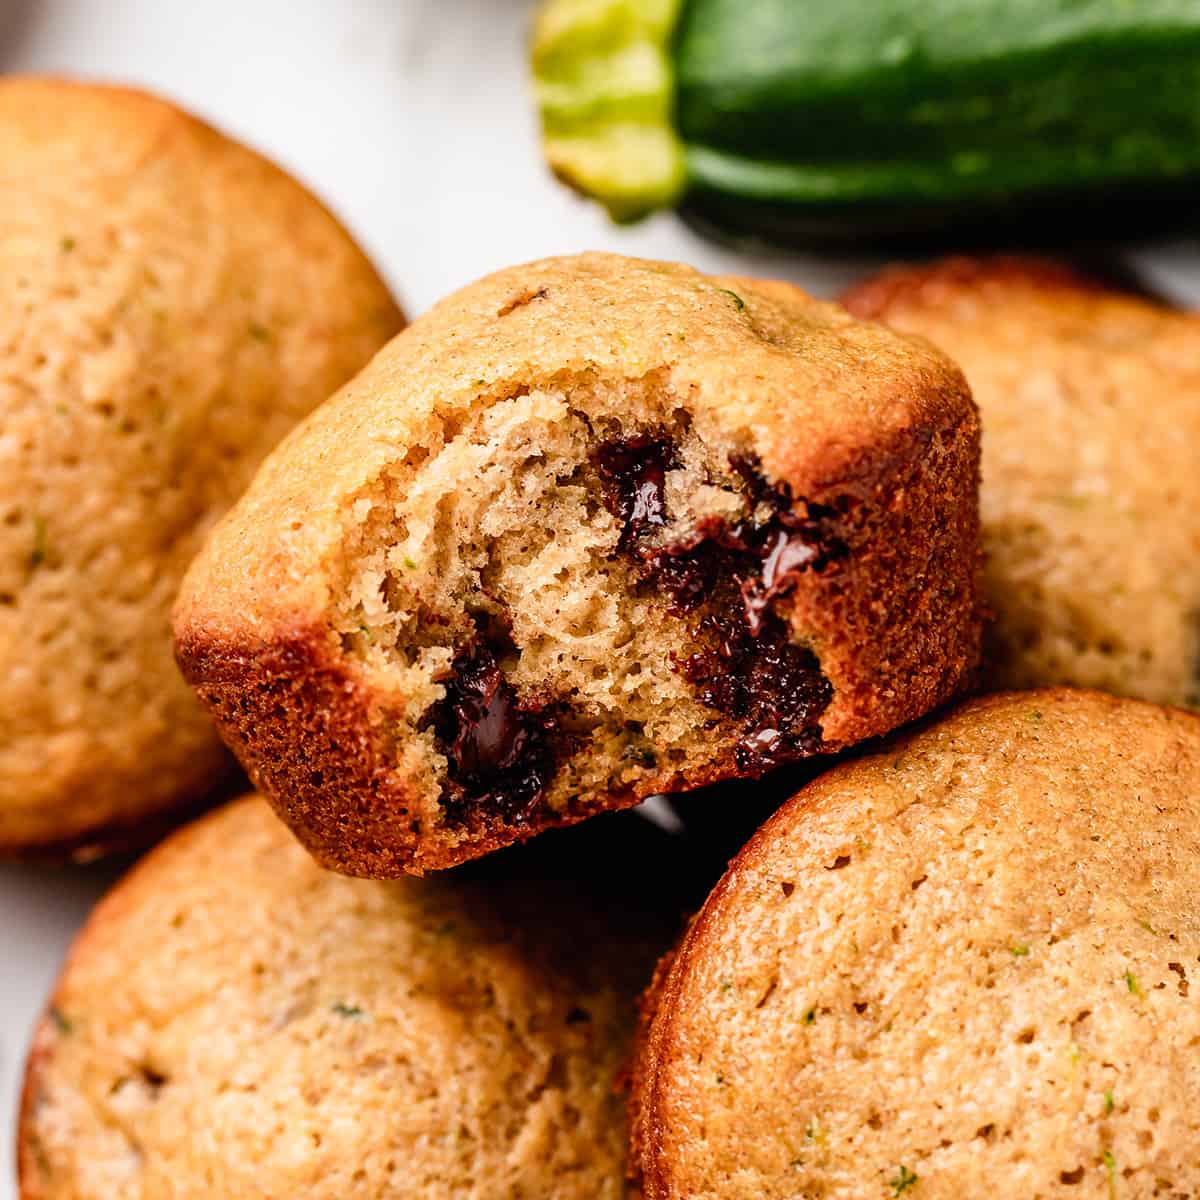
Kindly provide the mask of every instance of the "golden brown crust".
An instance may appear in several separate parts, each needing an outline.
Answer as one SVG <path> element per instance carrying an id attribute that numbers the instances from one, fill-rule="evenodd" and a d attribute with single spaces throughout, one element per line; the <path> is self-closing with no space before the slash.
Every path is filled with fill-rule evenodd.
<path id="1" fill-rule="evenodd" d="M 978 420 L 959 376 L 943 358 L 813 301 L 788 284 L 706 278 L 685 267 L 587 255 L 529 264 L 487 278 L 436 306 L 280 448 L 193 566 L 176 606 L 177 658 L 248 770 L 321 862 L 347 872 L 381 876 L 451 865 L 543 827 L 470 830 L 441 841 L 411 826 L 406 784 L 396 783 L 387 723 L 405 697 L 385 694 L 343 650 L 329 615 L 338 591 L 351 504 L 433 430 L 450 437 L 475 406 L 582 379 L 595 386 L 654 378 L 678 399 L 701 435 L 754 453 L 770 479 L 787 483 L 797 500 L 838 507 L 838 532 L 850 549 L 836 571 L 806 573 L 782 607 L 794 630 L 813 645 L 835 694 L 822 719 L 823 748 L 836 749 L 903 724 L 953 695 L 974 667 L 979 627 L 977 522 Z M 659 771 L 614 794 L 583 796 L 545 822 L 570 823 L 602 809 L 628 806 L 653 793 L 695 786 L 737 773 L 730 749 L 722 746 L 704 771 Z M 274 720 L 271 696 L 288 696 Z"/>
<path id="2" fill-rule="evenodd" d="M 617 895 L 608 878 L 608 855 L 622 846 L 638 864 L 663 853 L 650 826 L 634 818 L 592 841 L 561 840 L 549 855 L 497 856 L 483 872 L 389 884 L 347 880 L 318 870 L 257 798 L 245 798 L 183 829 L 147 856 L 102 900 L 75 941 L 29 1054 L 17 1140 L 22 1200 L 113 1200 L 246 1195 L 328 1197 L 467 1194 L 620 1200 L 625 1113 L 612 1085 L 632 1032 L 633 998 L 674 923 L 672 886 L 659 879 L 634 899 Z"/>
<path id="3" fill-rule="evenodd" d="M 202 839 L 208 829 L 221 820 L 226 810 L 222 809 L 202 816 L 177 830 L 173 835 L 154 845 L 97 904 L 73 941 L 61 968 L 59 978 L 34 1031 L 25 1065 L 15 1137 L 18 1183 L 21 1200 L 51 1200 L 56 1194 L 41 1157 L 36 1129 L 36 1110 L 46 1074 L 54 1055 L 56 1027 L 63 1022 L 58 1003 L 63 981 L 78 960 L 89 955 L 91 937 L 103 938 L 112 924 L 120 921 L 123 914 L 139 902 L 144 879 L 152 883 L 160 869 L 169 870 L 174 863 L 186 858 L 189 846 Z"/>
<path id="4" fill-rule="evenodd" d="M 740 863 L 779 817 L 782 807 L 735 857 L 671 950 L 662 956 L 650 984 L 639 1000 L 639 1021 L 634 1040 L 630 1071 L 628 1175 L 646 1200 L 672 1196 L 670 1163 L 664 1154 L 665 1130 L 663 1095 L 669 1085 L 670 1066 L 677 1053 L 670 1024 L 670 1015 L 677 1010 L 680 989 L 691 959 L 702 951 L 709 928 L 717 922 L 716 912 L 722 898 L 734 888 Z M 794 801 L 782 806 L 790 809 Z"/>
<path id="5" fill-rule="evenodd" d="M 663 955 L 656 966 L 651 982 L 639 998 L 638 1009 L 639 1018 L 627 1074 L 629 1130 L 629 1149 L 627 1172 L 631 1183 L 645 1196 L 647 1187 L 662 1189 L 662 1180 L 655 1168 L 661 1138 L 658 1103 L 658 1064 L 664 1059 L 659 1024 L 654 1020 L 657 1013 L 672 1008 L 672 981 L 676 978 L 675 961 L 687 942 L 692 926 L 702 915 L 702 909 L 688 925 L 675 946 Z"/>
<path id="6" fill-rule="evenodd" d="M 0 81 L 0 471 L 0 856 L 87 857 L 152 839 L 178 815 L 204 802 L 231 772 L 232 762 L 172 661 L 168 611 L 185 569 L 212 525 L 243 489 L 260 460 L 281 436 L 363 364 L 404 322 L 384 284 L 343 227 L 310 193 L 276 166 L 163 99 L 136 90 L 70 81 L 9 76 Z"/>
<path id="7" fill-rule="evenodd" d="M 1200 707 L 1200 622 L 1195 617 L 1200 578 L 1195 548 L 1200 535 L 1200 477 L 1194 468 L 1200 440 L 1200 318 L 1153 297 L 1136 279 L 1052 261 L 1001 256 L 951 259 L 924 266 L 892 268 L 852 289 L 843 300 L 851 311 L 935 342 L 964 367 L 984 422 L 982 511 L 987 601 L 997 617 L 985 639 L 985 677 L 995 687 L 1079 685 L 1169 704 Z"/>
<path id="8" fill-rule="evenodd" d="M 42 1166 L 35 1151 L 35 1140 L 30 1136 L 34 1102 L 50 1051 L 49 1046 L 35 1034 L 27 1059 L 20 1093 L 17 1126 L 14 1132 L 17 1177 L 21 1200 L 51 1200 Z M 51 1006 L 47 1005 L 39 1019 L 39 1028 L 51 1018 Z"/>
<path id="9" fill-rule="evenodd" d="M 738 856 L 660 969 L 644 998 L 633 1073 L 631 1165 L 649 1200 L 868 1193 L 904 1182 L 938 1199 L 983 1194 L 998 1180 L 1020 1195 L 1107 1196 L 1112 1177 L 1134 1194 L 1192 1194 L 1196 1184 L 1195 1072 L 1179 1057 L 1200 1033 L 1187 996 L 1200 930 L 1194 899 L 1194 851 L 1199 837 L 1200 721 L 1196 714 L 1079 690 L 1046 689 L 986 696 L 887 741 L 878 753 L 844 762 L 808 785 L 772 817 Z"/>
<path id="10" fill-rule="evenodd" d="M 839 300 L 847 310 L 860 318 L 887 322 L 895 310 L 910 306 L 927 306 L 935 310 L 960 294 L 992 289 L 1031 288 L 1047 292 L 1123 293 L 1132 297 L 1144 293 L 1143 285 L 1133 279 L 1120 279 L 1120 272 L 1108 272 L 1102 267 L 1031 256 L 999 255 L 982 257 L 956 256 L 921 265 L 900 265 L 890 267 L 848 289 Z"/>

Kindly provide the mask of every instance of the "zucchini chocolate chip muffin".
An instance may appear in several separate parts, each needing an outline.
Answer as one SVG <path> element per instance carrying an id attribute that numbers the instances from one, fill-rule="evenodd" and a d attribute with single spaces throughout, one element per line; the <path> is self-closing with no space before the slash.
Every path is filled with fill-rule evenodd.
<path id="1" fill-rule="evenodd" d="M 254 779 L 322 864 L 376 877 L 451 865 L 552 826 L 710 780 L 749 774 L 890 730 L 953 695 L 976 662 L 980 615 L 977 593 L 977 416 L 959 372 L 939 354 L 779 283 L 707 278 L 686 267 L 591 254 L 519 266 L 487 278 L 435 306 L 274 454 L 190 570 L 175 613 L 179 662 Z"/>
<path id="2" fill-rule="evenodd" d="M 231 766 L 215 732 L 172 661 L 169 613 L 180 579 L 210 526 L 244 488 L 262 457 L 292 425 L 359 369 L 403 322 L 384 285 L 345 231 L 309 193 L 275 167 L 160 99 L 123 89 L 50 80 L 0 79 L 0 853 L 94 853 L 105 846 L 144 839 L 169 811 L 205 795 Z"/>
<path id="3" fill-rule="evenodd" d="M 22 1200 L 200 1200 L 251 1197 L 275 1200 L 374 1200 L 378 1197 L 581 1200 L 615 1200 L 624 1194 L 626 1131 L 623 1098 L 615 1085 L 636 1023 L 635 997 L 674 930 L 658 900 L 618 898 L 608 857 L 592 864 L 578 842 L 532 864 L 525 856 L 485 875 L 377 883 L 322 872 L 258 798 L 244 799 L 183 830 L 155 851 L 103 900 L 76 943 L 31 1052 L 18 1142 Z"/>
<path id="4" fill-rule="evenodd" d="M 1164 703 L 1200 708 L 1200 318 L 1052 263 L 1002 258 L 949 260 L 929 267 L 893 269 L 855 289 L 845 300 L 852 311 L 929 338 L 962 364 L 982 413 L 984 425 L 982 506 L 988 600 L 998 619 L 985 639 L 989 678 L 997 686 L 1077 684 Z"/>
<path id="5" fill-rule="evenodd" d="M 872 756 L 834 768 L 797 795 L 750 842 L 708 900 L 648 994 L 635 1073 L 634 1161 L 649 1200 L 906 1197 L 947 1200 L 986 1196 L 1096 1199 L 1200 1196 L 1200 1008 L 1190 991 L 1200 980 L 1200 715 L 1095 693 L 1061 690 L 1003 694 L 978 700 Z"/>

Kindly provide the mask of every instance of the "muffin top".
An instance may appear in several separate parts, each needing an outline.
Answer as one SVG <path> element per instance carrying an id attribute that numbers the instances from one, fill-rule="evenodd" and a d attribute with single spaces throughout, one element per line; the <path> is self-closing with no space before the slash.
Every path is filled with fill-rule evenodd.
<path id="1" fill-rule="evenodd" d="M 655 983 L 637 1066 L 635 1154 L 649 1197 L 915 1196 L 932 1198 L 995 1195 L 1031 1197 L 1190 1196 L 1200 1191 L 1200 1015 L 1191 992 L 1200 959 L 1200 716 L 1092 693 L 1059 690 L 989 696 L 818 779 L 782 808 L 733 863 Z"/>
<path id="2" fill-rule="evenodd" d="M 614 1085 L 632 1032 L 635 996 L 670 933 L 663 909 L 650 900 L 622 904 L 608 862 L 577 857 L 552 838 L 540 853 L 492 864 L 491 872 L 388 883 L 349 880 L 319 870 L 259 799 L 251 796 L 191 825 L 155 851 L 107 896 L 79 937 L 32 1050 L 20 1138 L 22 1196 L 29 1200 L 152 1200 L 156 1197 L 498 1197 L 613 1198 L 623 1195 L 624 1104 Z M 622 837 L 634 860 L 636 838 Z"/>
<path id="3" fill-rule="evenodd" d="M 767 477 L 787 482 L 795 495 L 816 498 L 856 485 L 866 497 L 896 463 L 918 458 L 931 440 L 977 433 L 977 416 L 956 366 L 926 345 L 860 321 L 786 283 L 704 275 L 685 265 L 590 252 L 515 266 L 490 275 L 438 302 L 270 457 L 255 483 L 197 560 L 180 600 L 176 635 L 262 637 L 264 621 L 300 624 L 326 609 L 345 557 L 359 549 L 370 501 L 381 483 L 406 484 L 431 454 L 451 440 L 483 409 L 541 390 L 624 399 L 627 409 L 685 407 L 701 439 L 728 452 L 757 456 Z M 303 530 L 293 531 L 294 513 L 307 512 Z"/>
<path id="4" fill-rule="evenodd" d="M 346 232 L 312 195 L 278 169 L 170 104 L 141 92 L 72 82 L 16 77 L 0 80 L 0 851 L 120 840 L 121 828 L 210 786 L 223 761 L 215 735 L 173 667 L 167 617 L 181 575 L 211 524 L 246 485 L 263 455 L 297 421 L 358 369 L 403 323 L 388 291 Z"/>
<path id="5" fill-rule="evenodd" d="M 1053 262 L 1001 256 L 951 259 L 928 266 L 892 269 L 854 289 L 844 299 L 851 311 L 932 340 L 962 366 L 982 412 L 984 430 L 981 511 L 987 555 L 986 588 L 997 618 L 987 651 L 992 686 L 1077 685 L 1154 701 L 1200 708 L 1200 402 L 1200 317 L 1134 291 L 1127 281 L 1112 282 Z"/>

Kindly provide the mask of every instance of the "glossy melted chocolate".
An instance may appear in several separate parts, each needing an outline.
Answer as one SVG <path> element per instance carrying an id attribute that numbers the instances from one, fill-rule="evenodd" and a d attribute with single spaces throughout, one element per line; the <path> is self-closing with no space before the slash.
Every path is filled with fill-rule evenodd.
<path id="1" fill-rule="evenodd" d="M 434 705 L 429 718 L 440 748 L 449 761 L 449 778 L 441 800 L 448 819 L 461 822 L 472 809 L 482 808 L 517 825 L 532 817 L 556 766 L 555 736 L 558 718 L 554 707 L 523 704 L 496 660 L 512 648 L 505 637 L 494 635 L 489 639 L 482 630 L 479 638 L 460 649 L 452 665 L 445 698 Z"/>
<path id="2" fill-rule="evenodd" d="M 847 551 L 844 544 L 830 533 L 835 510 L 808 503 L 797 510 L 788 485 L 770 485 L 750 457 L 732 460 L 752 515 L 735 523 L 710 517 L 684 541 L 656 546 L 647 544 L 646 531 L 668 523 L 664 494 L 664 474 L 678 459 L 670 439 L 656 434 L 606 443 L 595 455 L 609 509 L 624 525 L 617 550 L 635 559 L 670 599 L 672 611 L 693 621 L 696 639 L 703 647 L 678 665 L 704 704 L 741 722 L 745 730 L 735 750 L 739 770 L 756 775 L 819 750 L 821 743 L 820 717 L 832 698 L 832 688 L 811 651 L 791 643 L 786 624 L 774 611 L 775 602 L 793 589 L 801 572 L 822 569 Z"/>
<path id="3" fill-rule="evenodd" d="M 676 465 L 673 445 L 668 438 L 642 436 L 605 442 L 596 453 L 594 459 L 603 484 L 606 505 L 623 525 L 617 549 L 627 551 L 651 529 L 664 526 L 668 521 L 665 493 L 665 474 Z"/>

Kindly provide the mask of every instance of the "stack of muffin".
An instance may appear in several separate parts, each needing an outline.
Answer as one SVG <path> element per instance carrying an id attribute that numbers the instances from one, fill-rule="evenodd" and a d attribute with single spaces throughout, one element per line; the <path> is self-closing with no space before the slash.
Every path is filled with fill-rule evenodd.
<path id="1" fill-rule="evenodd" d="M 18 1140 L 24 1200 L 283 1197 L 668 1198 L 1191 1196 L 1200 1194 L 1200 1018 L 1189 988 L 1200 961 L 1200 714 L 1200 569 L 1200 319 L 1050 263 L 993 258 L 886 272 L 833 306 L 789 286 L 595 254 L 514 267 L 450 296 L 409 328 L 370 265 L 320 204 L 271 165 L 156 98 L 97 86 L 11 79 L 0 84 L 0 355 L 0 504 L 0 844 L 7 854 L 81 857 L 148 842 L 186 811 L 233 794 L 231 749 L 261 795 L 227 803 L 167 839 L 111 891 L 81 933 L 33 1041 Z M 667 835 L 628 810 L 655 793 L 685 793 L 682 835 Z M 738 829 L 794 790 L 742 848 Z"/>

